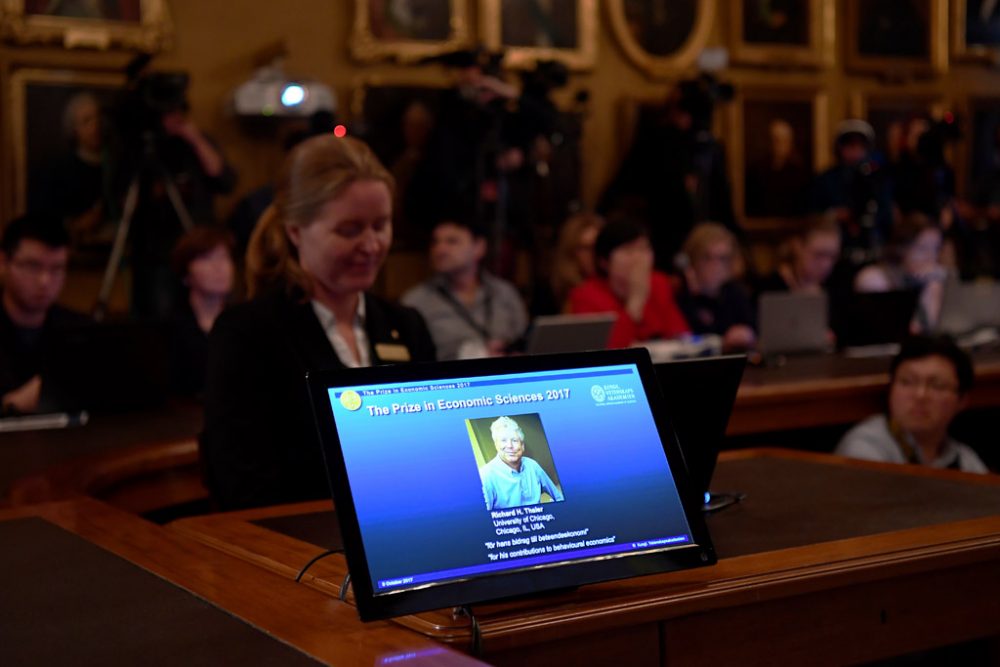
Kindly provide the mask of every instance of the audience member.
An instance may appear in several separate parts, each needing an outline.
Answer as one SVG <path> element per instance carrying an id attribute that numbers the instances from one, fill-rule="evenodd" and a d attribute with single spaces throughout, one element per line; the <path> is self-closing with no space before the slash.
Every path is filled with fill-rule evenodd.
<path id="1" fill-rule="evenodd" d="M 3 279 L 3 290 L 0 296 L 0 394 L 4 413 L 30 413 L 38 408 L 43 385 L 46 353 L 57 343 L 59 330 L 90 322 L 85 316 L 55 305 L 64 285 L 67 270 L 69 238 L 60 220 L 39 214 L 33 214 L 11 221 L 4 231 L 0 248 L 0 275 Z"/>
<path id="2" fill-rule="evenodd" d="M 552 299 L 555 306 L 552 311 L 563 310 L 570 292 L 574 287 L 595 274 L 594 257 L 594 247 L 597 236 L 605 220 L 595 213 L 583 212 L 572 216 L 565 221 L 559 233 L 551 281 Z"/>
<path id="3" fill-rule="evenodd" d="M 521 337 L 528 326 L 528 314 L 517 288 L 483 268 L 483 260 L 486 256 L 486 237 L 482 229 L 469 219 L 449 218 L 438 223 L 431 232 L 430 262 L 435 276 L 409 290 L 400 301 L 406 305 L 416 309 L 423 317 L 434 341 L 438 359 L 469 359 L 477 357 L 502 355 L 509 345 Z"/>
<path id="4" fill-rule="evenodd" d="M 207 485 L 215 502 L 223 509 L 263 505 L 329 496 L 325 473 L 304 379 L 309 370 L 435 359 L 433 342 L 418 312 L 391 304 L 368 293 L 392 243 L 392 178 L 364 142 L 325 134 L 300 143 L 286 160 L 273 203 L 264 214 L 251 239 L 247 260 L 249 302 L 226 309 L 218 318 L 210 335 L 204 427 L 200 442 Z"/>
<path id="5" fill-rule="evenodd" d="M 953 468 L 968 472 L 985 473 L 987 468 L 971 448 L 949 437 L 948 428 L 952 420 L 966 405 L 968 392 L 973 380 L 973 368 L 969 357 L 948 337 L 920 337 L 909 338 L 891 363 L 888 413 L 871 417 L 858 424 L 843 437 L 834 453 L 848 457 L 885 462 L 922 464 L 938 468 Z"/>
<path id="6" fill-rule="evenodd" d="M 695 334 L 716 334 L 722 336 L 724 350 L 744 350 L 752 347 L 756 341 L 753 307 L 749 297 L 742 287 L 733 280 L 735 271 L 735 258 L 738 248 L 735 236 L 723 226 L 715 223 L 701 223 L 692 230 L 682 248 L 683 267 L 676 295 L 677 304 Z"/>
<path id="7" fill-rule="evenodd" d="M 771 274 L 758 282 L 757 292 L 784 291 L 820 293 L 825 290 L 825 286 L 833 272 L 840 254 L 841 246 L 841 237 L 839 225 L 830 215 L 812 217 L 808 223 L 793 235 L 782 250 L 777 269 Z"/>
<path id="8" fill-rule="evenodd" d="M 569 294 L 569 313 L 593 313 L 612 312 L 618 314 L 608 341 L 609 347 L 617 348 L 626 347 L 636 342 L 660 338 L 670 338 L 689 333 L 689 328 L 674 299 L 668 276 L 653 269 L 654 255 L 648 233 L 643 225 L 629 220 L 611 221 L 603 227 L 597 236 L 594 253 L 596 274 L 575 287 Z"/>
<path id="9" fill-rule="evenodd" d="M 916 332 L 928 333 L 936 323 L 940 313 L 947 271 L 940 261 L 942 233 L 927 217 L 919 213 L 911 213 L 903 218 L 894 228 L 883 261 L 864 268 L 855 276 L 855 289 L 860 292 L 880 292 L 911 289 L 921 292 L 914 320 L 914 328 Z"/>
<path id="10" fill-rule="evenodd" d="M 220 150 L 201 130 L 190 116 L 185 105 L 165 112 L 159 122 L 162 129 L 155 143 L 157 158 L 163 169 L 176 186 L 185 210 L 194 224 L 211 224 L 215 223 L 214 196 L 231 192 L 236 182 L 236 172 L 229 166 Z M 168 317 L 172 309 L 173 278 L 169 260 L 170 251 L 183 232 L 182 215 L 175 207 L 167 188 L 157 175 L 144 185 L 131 229 L 132 311 L 139 317 L 160 319 Z M 126 167 L 142 172 L 143 156 L 132 156 L 126 160 Z"/>
<path id="11" fill-rule="evenodd" d="M 842 229 L 845 259 L 856 266 L 875 259 L 891 228 L 893 219 L 892 196 L 885 170 L 871 155 L 875 140 L 875 132 L 869 123 L 858 119 L 850 119 L 842 122 L 837 127 L 834 145 L 835 164 L 820 175 L 813 184 L 811 210 L 815 213 L 833 212 Z"/>
<path id="12" fill-rule="evenodd" d="M 186 289 L 186 298 L 178 302 L 171 320 L 171 366 L 174 390 L 179 394 L 191 396 L 200 395 L 204 389 L 208 350 L 208 336 L 216 319 L 226 305 L 233 290 L 235 269 L 233 256 L 234 242 L 232 234 L 224 228 L 212 226 L 198 226 L 187 232 L 177 243 L 171 257 L 174 269 Z"/>
<path id="13" fill-rule="evenodd" d="M 435 275 L 427 281 L 412 288 L 401 299 L 402 303 L 419 311 L 429 328 L 439 360 L 502 355 L 508 346 L 522 336 L 528 324 L 526 308 L 515 287 L 510 283 L 490 273 L 481 266 L 488 250 L 484 231 L 469 219 L 449 218 L 437 224 L 432 231 L 430 250 L 430 263 Z"/>

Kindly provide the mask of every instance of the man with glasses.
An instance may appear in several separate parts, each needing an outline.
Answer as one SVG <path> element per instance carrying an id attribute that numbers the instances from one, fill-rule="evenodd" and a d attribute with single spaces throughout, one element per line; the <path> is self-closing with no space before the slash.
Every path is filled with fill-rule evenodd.
<path id="1" fill-rule="evenodd" d="M 42 384 L 41 372 L 46 351 L 52 343 L 54 335 L 59 329 L 87 322 L 87 317 L 54 304 L 63 289 L 67 270 L 69 238 L 61 220 L 36 214 L 16 219 L 8 224 L 0 241 L 0 279 L 4 285 L 0 297 L 0 392 L 3 413 L 29 413 L 37 410 Z"/>
<path id="2" fill-rule="evenodd" d="M 834 453 L 854 458 L 886 462 L 922 464 L 937 468 L 951 468 L 967 472 L 986 473 L 988 469 L 972 449 L 950 437 L 947 431 L 952 420 L 965 406 L 973 378 L 973 368 L 970 359 L 950 338 L 942 336 L 929 337 L 921 336 L 907 339 L 891 364 L 888 414 L 870 417 L 851 429 L 840 442 Z"/>

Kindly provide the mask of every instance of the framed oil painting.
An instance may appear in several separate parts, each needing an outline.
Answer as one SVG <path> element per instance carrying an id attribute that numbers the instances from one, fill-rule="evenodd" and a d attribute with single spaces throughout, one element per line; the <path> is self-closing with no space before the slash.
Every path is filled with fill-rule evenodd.
<path id="1" fill-rule="evenodd" d="M 606 4 L 609 21 L 617 42 L 628 59 L 649 77 L 665 77 L 677 74 L 695 61 L 706 43 L 716 14 L 716 0 L 607 0 Z"/>
<path id="2" fill-rule="evenodd" d="M 172 36 L 172 26 L 166 0 L 1 0 L 3 20 L 1 24 L 5 38 L 18 44 L 61 44 L 67 48 L 122 49 L 155 53 L 169 46 Z"/>
<path id="3" fill-rule="evenodd" d="M 835 59 L 836 3 L 832 0 L 734 0 L 729 3 L 731 35 L 730 46 L 733 61 L 742 64 L 779 67 L 798 66 L 816 67 L 832 65 Z"/>
<path id="4" fill-rule="evenodd" d="M 598 29 L 597 20 L 597 0 L 480 0 L 480 36 L 487 49 L 505 52 L 504 65 L 516 69 L 529 69 L 541 61 L 557 61 L 574 70 L 592 69 L 596 61 Z"/>
<path id="5" fill-rule="evenodd" d="M 952 51 L 953 57 L 960 60 L 977 61 L 995 65 L 1000 64 L 1000 4 L 994 0 L 951 0 L 951 17 Z"/>
<path id="6" fill-rule="evenodd" d="M 853 71 L 877 73 L 887 77 L 904 78 L 915 75 L 927 76 L 943 74 L 948 68 L 947 32 L 948 18 L 948 5 L 946 0 L 846 0 L 846 66 Z"/>
<path id="7" fill-rule="evenodd" d="M 403 62 L 412 62 L 470 46 L 470 31 L 467 8 L 468 0 L 355 0 L 353 27 L 349 44 L 351 56 L 361 62 L 394 59 Z"/>
<path id="8" fill-rule="evenodd" d="M 6 164 L 14 176 L 14 214 L 23 213 L 32 201 L 43 201 L 51 196 L 51 191 L 60 181 L 67 181 L 70 187 L 58 187 L 59 195 L 67 200 L 87 197 L 87 193 L 75 191 L 78 179 L 59 177 L 72 168 L 73 156 L 87 152 L 98 154 L 102 152 L 102 143 L 107 141 L 108 116 L 119 92 L 125 84 L 124 75 L 115 73 L 79 72 L 64 70 L 19 69 L 9 76 L 9 119 L 13 151 Z"/>
<path id="9" fill-rule="evenodd" d="M 769 221 L 799 218 L 807 213 L 809 188 L 815 175 L 829 163 L 829 141 L 828 102 L 826 94 L 817 90 L 763 88 L 740 90 L 729 110 L 731 163 L 735 210 L 744 218 L 748 228 L 773 226 Z"/>

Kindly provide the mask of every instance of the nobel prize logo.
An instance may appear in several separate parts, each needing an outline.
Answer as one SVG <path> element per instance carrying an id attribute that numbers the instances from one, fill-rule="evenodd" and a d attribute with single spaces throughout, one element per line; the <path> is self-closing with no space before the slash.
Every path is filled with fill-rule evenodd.
<path id="1" fill-rule="evenodd" d="M 599 385 L 593 385 L 591 389 L 591 395 L 594 400 L 598 402 L 603 402 L 605 399 L 605 392 L 603 388 Z"/>
<path id="2" fill-rule="evenodd" d="M 356 391 L 350 390 L 342 392 L 340 399 L 342 406 L 349 411 L 356 411 L 362 406 L 362 400 L 360 396 Z"/>

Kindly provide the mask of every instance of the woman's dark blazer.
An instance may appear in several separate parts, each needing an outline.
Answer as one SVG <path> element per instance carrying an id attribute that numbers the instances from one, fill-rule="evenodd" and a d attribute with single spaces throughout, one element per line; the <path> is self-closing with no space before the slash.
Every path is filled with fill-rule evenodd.
<path id="1" fill-rule="evenodd" d="M 343 367 L 310 304 L 302 295 L 277 292 L 231 307 L 221 314 L 210 333 L 204 428 L 200 438 L 201 463 L 207 487 L 217 508 L 226 510 L 331 497 L 305 380 L 306 371 Z M 434 361 L 434 346 L 424 321 L 415 310 L 396 305 L 365 293 L 366 324 L 372 364 L 386 363 L 377 357 L 376 344 L 405 345 L 412 361 Z"/>

